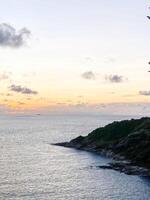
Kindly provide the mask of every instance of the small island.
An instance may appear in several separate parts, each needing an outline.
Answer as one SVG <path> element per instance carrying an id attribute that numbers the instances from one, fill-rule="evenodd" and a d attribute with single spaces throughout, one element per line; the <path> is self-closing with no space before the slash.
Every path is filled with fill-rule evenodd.
<path id="1" fill-rule="evenodd" d="M 107 156 L 113 158 L 114 161 L 105 166 L 98 166 L 99 168 L 104 169 L 111 169 L 119 171 L 125 173 L 129 175 L 133 175 L 150 176 L 150 117 L 144 117 L 140 119 L 136 119 L 126 120 L 118 122 L 116 121 L 103 127 L 98 128 L 90 133 L 86 136 L 80 136 L 68 142 L 54 144 L 56 145 L 84 150 L 97 153 L 98 154 Z"/>

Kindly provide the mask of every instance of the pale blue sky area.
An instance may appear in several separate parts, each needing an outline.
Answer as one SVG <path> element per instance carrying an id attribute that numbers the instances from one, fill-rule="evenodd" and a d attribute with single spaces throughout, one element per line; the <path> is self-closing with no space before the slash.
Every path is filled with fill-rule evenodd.
<path id="1" fill-rule="evenodd" d="M 150 15 L 150 2 L 145 0 L 75 0 L 0 0 L 0 24 L 5 23 L 10 25 L 18 31 L 24 27 L 31 32 L 30 38 L 24 46 L 16 48 L 0 46 L 0 78 L 5 73 L 9 74 L 10 78 L 0 81 L 0 86 L 3 94 L 10 91 L 10 84 L 30 88 L 39 93 L 30 99 L 37 102 L 36 98 L 41 99 L 46 99 L 45 103 L 39 100 L 38 106 L 50 106 L 54 104 L 67 104 L 67 101 L 74 105 L 86 105 L 106 103 L 146 103 L 150 103 L 150 77 L 148 61 L 150 60 L 150 47 L 149 43 L 150 29 L 150 20 L 145 16 Z M 5 103 L 1 100 L 0 105 L 10 106 L 10 104 L 16 105 L 13 98 L 5 99 Z M 17 96 L 19 102 L 23 101 L 22 107 L 27 104 L 23 96 Z M 79 100 L 77 97 L 84 96 Z"/>
<path id="2" fill-rule="evenodd" d="M 63 42 L 70 43 L 70 41 L 75 40 L 76 44 L 81 45 L 82 49 L 86 42 L 91 48 L 92 41 L 96 40 L 102 44 L 102 48 L 104 52 L 111 55 L 116 54 L 115 56 L 123 56 L 126 52 L 126 57 L 130 56 L 131 52 L 134 60 L 138 56 L 148 57 L 149 46 L 148 43 L 150 27 L 146 15 L 150 13 L 148 1 L 134 0 L 128 0 L 124 1 L 116 0 L 66 0 L 45 0 L 41 1 L 35 0 L 16 0 L 8 0 L 4 1 L 1 1 L 0 14 L 0 21 L 9 23 L 17 28 L 24 26 L 31 30 L 33 37 L 41 41 L 45 38 L 57 40 L 55 43 L 59 43 Z M 97 50 L 101 50 L 98 44 Z"/>

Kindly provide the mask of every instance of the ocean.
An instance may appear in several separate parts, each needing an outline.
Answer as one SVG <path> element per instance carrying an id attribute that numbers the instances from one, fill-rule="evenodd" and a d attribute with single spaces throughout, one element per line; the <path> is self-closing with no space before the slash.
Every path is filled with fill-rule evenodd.
<path id="1" fill-rule="evenodd" d="M 71 115 L 67 115 L 29 116 L 1 116 L 0 119 L 0 200 L 78 200 L 82 199 L 87 200 L 150 200 L 150 179 L 145 177 L 125 175 L 116 171 L 100 169 L 97 166 L 110 162 L 110 159 L 91 153 L 52 145 L 52 143 L 59 142 L 68 141 L 79 135 L 86 135 L 94 129 L 107 124 L 115 120 L 130 119 L 132 116 L 115 116 L 95 114 L 79 114 Z"/>

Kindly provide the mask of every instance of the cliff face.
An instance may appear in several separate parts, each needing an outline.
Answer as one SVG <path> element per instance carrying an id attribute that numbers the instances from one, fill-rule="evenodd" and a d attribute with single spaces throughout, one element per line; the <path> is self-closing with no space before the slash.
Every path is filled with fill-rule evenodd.
<path id="1" fill-rule="evenodd" d="M 131 161 L 132 163 L 150 168 L 150 118 L 140 118 L 142 119 L 137 119 L 127 120 L 119 122 L 114 122 L 104 127 L 99 128 L 93 131 L 85 137 L 81 136 L 78 137 L 74 139 L 69 142 L 58 144 L 63 146 L 70 147 L 91 151 L 98 153 L 120 158 L 122 157 Z"/>

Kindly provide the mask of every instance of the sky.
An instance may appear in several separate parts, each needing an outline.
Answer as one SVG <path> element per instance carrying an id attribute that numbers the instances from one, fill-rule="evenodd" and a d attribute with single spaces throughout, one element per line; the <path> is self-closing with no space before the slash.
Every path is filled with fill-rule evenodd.
<path id="1" fill-rule="evenodd" d="M 131 114 L 141 114 L 146 115 L 150 114 L 150 75 L 149 71 L 150 51 L 149 39 L 150 31 L 150 20 L 145 16 L 150 15 L 150 2 L 142 0 L 128 0 L 124 1 L 116 0 L 43 0 L 0 0 L 0 104 L 0 114 L 7 114 L 48 113 L 61 111 L 64 112 L 89 112 Z"/>

